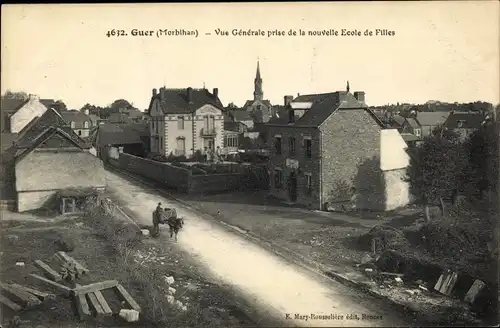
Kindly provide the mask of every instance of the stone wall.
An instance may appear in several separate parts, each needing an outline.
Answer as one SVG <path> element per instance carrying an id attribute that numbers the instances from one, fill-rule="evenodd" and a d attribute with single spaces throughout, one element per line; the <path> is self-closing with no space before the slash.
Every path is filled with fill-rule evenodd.
<path id="1" fill-rule="evenodd" d="M 297 181 L 297 198 L 296 203 L 315 209 L 320 209 L 320 178 L 321 153 L 318 129 L 312 128 L 296 128 L 288 126 L 273 126 L 269 128 L 268 141 L 267 143 L 271 153 L 271 157 L 268 166 L 270 174 L 270 194 L 279 199 L 289 200 L 288 184 L 290 175 L 294 169 L 287 167 L 286 163 L 287 159 L 298 161 L 299 170 L 295 170 Z M 275 181 L 278 170 L 281 170 L 283 180 L 280 188 L 276 188 Z M 305 139 L 311 139 L 311 158 L 306 157 Z M 274 143 L 277 136 L 281 136 L 281 154 L 277 154 Z M 295 152 L 292 152 L 290 148 L 290 138 L 295 138 Z M 311 193 L 307 193 L 307 176 L 311 177 Z"/>
<path id="2" fill-rule="evenodd" d="M 358 194 L 361 198 L 359 206 L 366 203 L 378 203 L 383 202 L 384 192 L 378 188 L 382 185 L 379 162 L 380 150 L 380 126 L 368 111 L 360 109 L 339 110 L 325 121 L 321 127 L 322 139 L 322 203 L 329 203 L 348 199 L 354 193 Z M 376 191 L 378 195 L 371 195 Z"/>
<path id="3" fill-rule="evenodd" d="M 193 175 L 188 169 L 171 165 L 167 163 L 163 163 L 146 159 L 123 153 L 121 153 L 118 161 L 109 159 L 107 163 L 111 165 L 141 176 L 148 178 L 161 183 L 166 187 L 190 194 L 205 193 L 214 193 L 245 189 L 267 189 L 268 183 L 267 170 L 263 167 L 250 167 L 239 173 L 213 174 L 201 175 Z"/>
<path id="4" fill-rule="evenodd" d="M 118 162 L 120 168 L 135 174 L 154 180 L 163 184 L 169 188 L 175 189 L 184 192 L 189 192 L 189 180 L 190 172 L 183 168 L 175 167 L 166 163 L 163 163 L 146 159 L 123 153 L 121 153 Z"/>

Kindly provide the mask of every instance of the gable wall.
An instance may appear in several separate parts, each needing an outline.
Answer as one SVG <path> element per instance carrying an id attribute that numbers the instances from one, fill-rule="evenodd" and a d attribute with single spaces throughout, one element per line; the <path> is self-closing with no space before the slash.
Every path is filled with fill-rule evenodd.
<path id="1" fill-rule="evenodd" d="M 10 117 L 10 133 L 18 133 L 29 123 L 36 117 L 41 115 L 48 109 L 44 105 L 37 100 L 31 100 L 22 107 L 15 113 Z"/>

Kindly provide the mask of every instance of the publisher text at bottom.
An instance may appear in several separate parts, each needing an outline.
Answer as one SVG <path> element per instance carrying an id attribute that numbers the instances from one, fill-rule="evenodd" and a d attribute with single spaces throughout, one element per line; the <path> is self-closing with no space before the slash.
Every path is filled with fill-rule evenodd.
<path id="1" fill-rule="evenodd" d="M 285 319 L 292 320 L 314 321 L 317 320 L 381 320 L 384 318 L 380 315 L 364 314 L 340 314 L 332 313 L 328 314 L 314 313 L 309 314 L 293 313 L 285 313 Z"/>

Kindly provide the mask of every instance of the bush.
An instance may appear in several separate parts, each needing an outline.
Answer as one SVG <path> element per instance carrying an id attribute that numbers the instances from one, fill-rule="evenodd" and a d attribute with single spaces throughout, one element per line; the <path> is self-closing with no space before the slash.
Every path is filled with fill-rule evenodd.
<path id="1" fill-rule="evenodd" d="M 181 156 L 177 156 L 172 153 L 169 153 L 171 154 L 167 157 L 167 161 L 170 162 L 187 162 L 187 160 L 186 156 L 182 155 Z"/>
<path id="2" fill-rule="evenodd" d="M 372 228 L 369 232 L 365 234 L 360 236 L 358 241 L 361 248 L 367 251 L 372 251 L 372 241 L 375 240 L 376 249 L 376 253 L 380 253 L 386 250 L 398 250 L 407 248 L 409 245 L 408 241 L 405 236 L 404 232 L 398 229 L 383 225 L 379 225 Z"/>
<path id="3" fill-rule="evenodd" d="M 191 162 L 203 162 L 205 159 L 201 151 L 200 150 L 196 150 L 196 151 L 193 155 L 189 160 Z"/>

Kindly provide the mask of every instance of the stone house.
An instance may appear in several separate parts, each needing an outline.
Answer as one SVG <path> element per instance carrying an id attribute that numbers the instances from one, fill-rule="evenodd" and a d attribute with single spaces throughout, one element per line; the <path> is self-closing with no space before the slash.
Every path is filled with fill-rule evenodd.
<path id="1" fill-rule="evenodd" d="M 214 88 L 212 94 L 206 89 L 194 89 L 190 87 L 186 89 L 168 89 L 163 87 L 158 91 L 154 89 L 148 110 L 150 138 L 150 153 L 167 156 L 171 155 L 189 157 L 194 155 L 196 151 L 204 151 L 205 148 L 214 150 L 218 147 L 224 147 L 224 125 L 223 106 L 218 97 L 218 89 Z"/>
<path id="2" fill-rule="evenodd" d="M 415 118 L 417 122 L 421 129 L 421 137 L 424 138 L 432 134 L 432 132 L 435 128 L 444 124 L 450 114 L 449 112 L 416 112 Z"/>
<path id="3" fill-rule="evenodd" d="M 106 185 L 104 170 L 102 161 L 90 153 L 91 146 L 78 136 L 57 111 L 49 108 L 43 115 L 38 118 L 30 128 L 21 133 L 15 144 L 16 151 L 14 160 L 15 176 L 15 187 L 17 195 L 17 210 L 21 212 L 36 209 L 47 206 L 53 201 L 56 194 L 62 190 L 78 188 L 89 188 L 104 189 Z"/>
<path id="4" fill-rule="evenodd" d="M 413 117 L 409 117 L 404 119 L 404 121 L 402 125 L 402 132 L 404 133 L 408 133 L 412 134 L 419 139 L 422 138 L 422 128 L 418 121 L 414 118 Z"/>
<path id="5" fill-rule="evenodd" d="M 60 113 L 63 118 L 70 126 L 77 135 L 81 137 L 88 137 L 93 126 L 92 118 L 88 115 L 82 112 L 75 110 L 71 110 L 69 111 L 61 111 Z"/>
<path id="6" fill-rule="evenodd" d="M 30 94 L 27 99 L 18 99 L 2 98 L 1 105 L 2 132 L 14 133 L 18 133 L 26 126 L 36 118 L 42 115 L 55 101 L 51 99 L 41 99 L 36 95 Z"/>
<path id="7" fill-rule="evenodd" d="M 117 149 L 122 152 L 141 157 L 146 157 L 149 150 L 149 126 L 147 122 L 143 122 L 139 123 L 132 123 L 124 124 L 108 123 L 100 124 L 91 135 L 90 140 L 97 150 L 97 155 L 104 161 L 106 161 L 110 152 L 112 147 Z"/>
<path id="8" fill-rule="evenodd" d="M 227 110 L 226 108 L 226 122 L 239 123 L 245 125 L 247 130 L 253 128 L 254 126 L 254 121 L 252 116 L 250 112 L 243 110 Z"/>
<path id="9" fill-rule="evenodd" d="M 365 192 L 366 181 L 370 179 L 374 168 L 380 169 L 381 130 L 384 128 L 383 124 L 365 103 L 365 92 L 338 91 L 330 93 L 299 96 L 293 100 L 289 95 L 284 98 L 289 110 L 289 116 L 277 118 L 267 124 L 267 138 L 271 153 L 269 168 L 271 179 L 270 193 L 276 197 L 314 209 L 323 209 L 337 202 L 350 201 L 353 195 Z"/>

